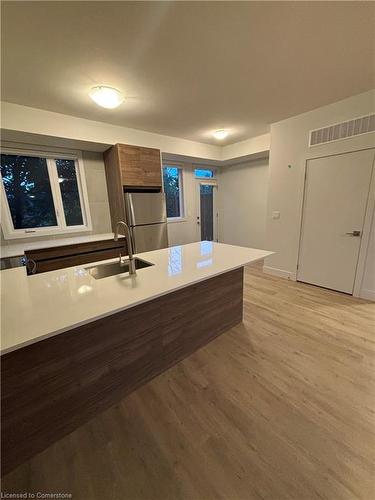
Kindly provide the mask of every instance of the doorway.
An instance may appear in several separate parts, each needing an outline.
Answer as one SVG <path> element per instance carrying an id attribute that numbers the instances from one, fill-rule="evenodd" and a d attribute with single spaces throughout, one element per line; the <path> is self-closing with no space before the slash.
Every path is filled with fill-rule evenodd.
<path id="1" fill-rule="evenodd" d="M 216 182 L 202 181 L 197 181 L 197 236 L 199 241 L 218 241 L 217 230 L 217 220 L 218 216 L 217 209 L 217 186 Z"/>
<path id="2" fill-rule="evenodd" d="M 297 273 L 297 280 L 350 294 L 353 293 L 366 213 L 369 197 L 374 158 L 374 149 L 308 160 L 306 166 L 305 186 L 299 257 Z"/>

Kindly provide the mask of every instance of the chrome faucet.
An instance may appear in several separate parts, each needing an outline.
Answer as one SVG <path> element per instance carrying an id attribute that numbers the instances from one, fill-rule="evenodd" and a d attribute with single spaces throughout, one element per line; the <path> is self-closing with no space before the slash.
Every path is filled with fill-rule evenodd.
<path id="1" fill-rule="evenodd" d="M 129 274 L 132 275 L 136 274 L 136 270 L 135 261 L 133 253 L 133 246 L 129 228 L 127 224 L 123 221 L 118 221 L 116 226 L 116 230 L 114 238 L 115 241 L 118 241 L 119 230 L 119 226 L 123 226 L 126 240 L 127 244 L 127 249 L 129 256 Z M 120 252 L 120 264 L 125 264 L 122 260 L 122 256 Z"/>

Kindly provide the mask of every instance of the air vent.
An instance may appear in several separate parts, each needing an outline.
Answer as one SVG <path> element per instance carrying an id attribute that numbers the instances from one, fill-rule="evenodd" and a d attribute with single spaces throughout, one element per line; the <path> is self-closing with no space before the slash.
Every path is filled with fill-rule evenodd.
<path id="1" fill-rule="evenodd" d="M 361 117 L 337 124 L 332 125 L 324 128 L 313 130 L 310 133 L 309 147 L 335 141 L 341 140 L 355 136 L 368 133 L 375 131 L 375 114 L 371 114 L 363 117 Z"/>

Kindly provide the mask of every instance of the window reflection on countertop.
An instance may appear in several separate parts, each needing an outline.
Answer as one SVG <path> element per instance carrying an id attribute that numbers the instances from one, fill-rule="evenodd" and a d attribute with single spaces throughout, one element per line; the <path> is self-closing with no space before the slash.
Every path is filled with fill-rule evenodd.
<path id="1" fill-rule="evenodd" d="M 198 268 L 201 268 L 211 266 L 213 263 L 213 259 L 208 259 L 200 261 L 196 264 L 197 269 Z"/>
<path id="2" fill-rule="evenodd" d="M 201 241 L 200 244 L 200 252 L 202 256 L 212 254 L 213 248 L 213 242 L 211 241 Z"/>
<path id="3" fill-rule="evenodd" d="M 177 246 L 169 248 L 168 265 L 168 274 L 169 276 L 173 276 L 181 273 L 182 271 L 182 261 L 183 263 L 182 254 L 182 247 L 180 246 Z"/>

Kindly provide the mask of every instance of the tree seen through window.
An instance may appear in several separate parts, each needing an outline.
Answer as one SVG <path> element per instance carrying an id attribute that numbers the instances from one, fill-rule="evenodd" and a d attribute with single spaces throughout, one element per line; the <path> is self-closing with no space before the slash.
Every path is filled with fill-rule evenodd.
<path id="1" fill-rule="evenodd" d="M 167 166 L 163 168 L 163 177 L 164 189 L 166 197 L 166 203 L 167 217 L 172 218 L 181 217 L 181 205 L 180 198 L 181 194 L 180 177 L 180 169 L 177 167 L 173 167 Z"/>

